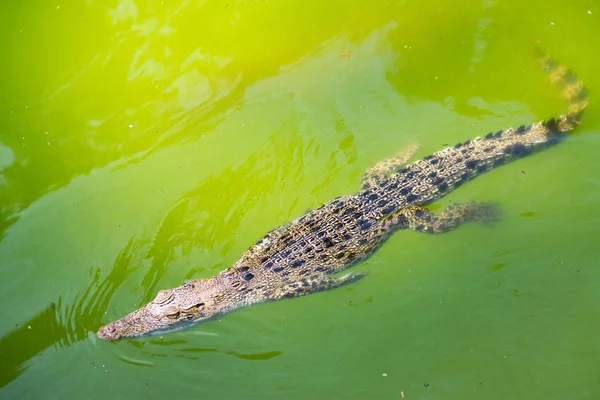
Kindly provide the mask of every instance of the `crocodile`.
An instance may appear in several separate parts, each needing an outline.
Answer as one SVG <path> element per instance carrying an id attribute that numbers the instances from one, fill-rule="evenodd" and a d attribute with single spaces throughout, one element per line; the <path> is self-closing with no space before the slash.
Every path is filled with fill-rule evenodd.
<path id="1" fill-rule="evenodd" d="M 539 57 L 551 80 L 561 91 L 568 104 L 567 111 L 558 118 L 487 134 L 442 150 L 407 165 L 416 150 L 416 145 L 377 164 L 365 173 L 360 191 L 338 197 L 306 213 L 295 220 L 269 232 L 246 251 L 234 265 L 209 278 L 188 281 L 179 287 L 160 291 L 152 301 L 122 318 L 99 328 L 98 337 L 110 341 L 122 338 L 169 332 L 187 327 L 256 303 L 296 297 L 346 285 L 365 276 L 364 272 L 338 273 L 367 258 L 397 230 L 407 229 L 434 234 L 448 232 L 467 222 L 485 223 L 497 220 L 499 213 L 496 205 L 476 202 L 453 205 L 441 213 L 433 213 L 428 206 L 476 176 L 513 160 L 521 158 L 559 143 L 581 123 L 582 114 L 588 102 L 588 96 L 582 83 L 575 75 L 548 56 Z"/>

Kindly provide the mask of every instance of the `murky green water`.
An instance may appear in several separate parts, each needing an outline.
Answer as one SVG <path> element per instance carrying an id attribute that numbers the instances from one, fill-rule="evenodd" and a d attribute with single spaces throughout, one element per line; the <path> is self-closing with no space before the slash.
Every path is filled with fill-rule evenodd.
<path id="1" fill-rule="evenodd" d="M 600 292 L 600 167 L 599 66 L 600 8 L 596 1 L 294 1 L 100 1 L 5 2 L 0 27 L 4 59 L 0 72 L 0 398 L 187 398 L 448 399 L 600 399 L 600 346 L 598 341 Z M 413 142 L 421 143 L 420 156 L 481 134 L 554 116 L 565 109 L 558 93 L 534 63 L 535 42 L 577 72 L 588 88 L 592 100 L 579 133 L 562 145 L 484 175 L 440 202 L 480 200 L 500 204 L 504 218 L 493 227 L 470 225 L 440 237 L 400 231 L 377 254 L 356 268 L 370 275 L 350 287 L 296 299 L 254 306 L 186 331 L 157 337 L 108 343 L 95 338 L 97 328 L 151 300 L 158 289 L 177 286 L 187 279 L 212 275 L 231 264 L 265 232 L 334 197 L 357 190 L 363 170 Z"/>

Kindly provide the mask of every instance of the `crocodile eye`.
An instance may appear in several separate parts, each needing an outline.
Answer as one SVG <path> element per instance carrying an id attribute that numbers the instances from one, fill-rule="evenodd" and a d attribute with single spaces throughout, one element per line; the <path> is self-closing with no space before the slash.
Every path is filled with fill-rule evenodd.
<path id="1" fill-rule="evenodd" d="M 172 300 L 174 296 L 173 292 L 169 290 L 160 290 L 154 300 L 154 303 L 159 304 L 165 304 Z"/>
<path id="2" fill-rule="evenodd" d="M 176 312 L 171 314 L 167 314 L 166 316 L 169 320 L 170 319 L 174 320 L 179 318 L 180 314 L 180 312 L 178 311 Z"/>
<path id="3" fill-rule="evenodd" d="M 195 311 L 199 310 L 205 306 L 205 303 L 201 302 L 200 303 L 194 304 L 184 309 L 186 311 Z"/>

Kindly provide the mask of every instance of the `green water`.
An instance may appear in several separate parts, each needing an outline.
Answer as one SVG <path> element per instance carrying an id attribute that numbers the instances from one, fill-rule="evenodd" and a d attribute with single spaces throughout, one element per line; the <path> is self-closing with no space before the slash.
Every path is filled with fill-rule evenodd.
<path id="1" fill-rule="evenodd" d="M 600 399 L 600 311 L 600 250 L 600 167 L 599 66 L 600 7 L 596 1 L 304 1 L 66 1 L 5 2 L 0 13 L 0 35 L 4 58 L 0 73 L 0 399 L 79 398 L 346 399 Z M 235 262 L 242 252 L 266 232 L 339 195 L 357 190 L 363 170 L 415 141 L 421 145 L 418 157 L 482 134 L 559 115 L 566 105 L 533 60 L 536 44 L 578 73 L 592 98 L 579 133 L 560 146 L 485 174 L 438 203 L 442 208 L 455 201 L 485 201 L 500 204 L 503 219 L 493 226 L 468 225 L 446 235 L 430 236 L 409 231 L 398 232 L 376 255 L 355 268 L 370 274 L 349 287 L 296 299 L 254 306 L 183 332 L 110 344 L 96 339 L 96 329 L 151 300 L 159 289 L 178 286 L 187 279 L 210 276 Z"/>

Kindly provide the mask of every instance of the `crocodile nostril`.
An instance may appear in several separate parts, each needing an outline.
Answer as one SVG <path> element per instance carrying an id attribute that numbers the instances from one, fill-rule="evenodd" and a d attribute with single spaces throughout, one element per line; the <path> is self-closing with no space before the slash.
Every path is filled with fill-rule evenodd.
<path id="1" fill-rule="evenodd" d="M 110 341 L 118 339 L 120 337 L 117 333 L 117 332 L 116 328 L 112 325 L 107 325 L 103 326 L 99 329 L 97 334 L 99 338 Z"/>

